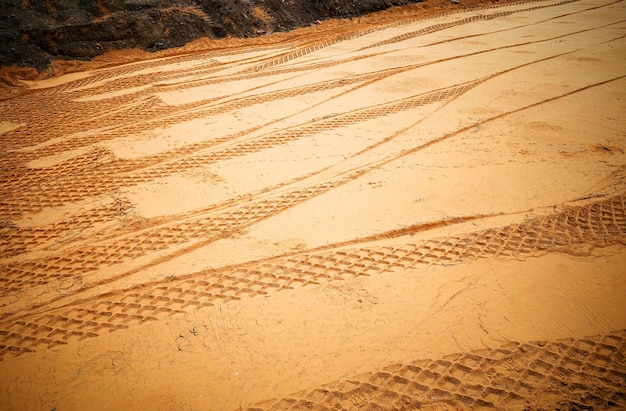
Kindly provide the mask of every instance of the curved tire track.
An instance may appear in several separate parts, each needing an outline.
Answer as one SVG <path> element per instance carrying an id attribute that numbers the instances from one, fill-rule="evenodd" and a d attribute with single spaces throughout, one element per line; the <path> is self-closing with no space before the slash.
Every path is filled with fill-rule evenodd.
<path id="1" fill-rule="evenodd" d="M 423 265 L 442 264 L 456 264 L 479 258 L 522 258 L 556 252 L 578 255 L 588 255 L 593 248 L 622 244 L 626 245 L 626 192 L 619 195 L 581 206 L 571 206 L 558 213 L 539 217 L 521 223 L 472 233 L 463 236 L 394 245 L 376 246 L 375 240 L 411 234 L 411 230 L 381 234 L 375 238 L 368 238 L 372 246 L 352 248 L 345 246 L 335 250 L 298 254 L 213 270 L 206 270 L 186 276 L 140 285 L 118 292 L 105 294 L 85 301 L 81 300 L 54 310 L 44 309 L 45 314 L 23 314 L 0 322 L 0 357 L 10 354 L 16 355 L 66 344 L 70 338 L 84 339 L 98 336 L 105 330 L 109 332 L 125 329 L 134 324 L 140 324 L 184 313 L 190 306 L 199 309 L 212 306 L 216 303 L 252 297 L 295 287 L 375 275 L 385 272 L 415 269 Z M 90 258 L 99 258 L 98 251 L 82 254 L 80 250 L 66 258 L 74 267 Z M 140 253 L 145 243 L 127 252 Z M 194 227 L 183 226 L 177 236 Z M 14 280 L 19 282 L 27 274 L 23 272 Z M 146 246 L 159 247 L 153 243 Z M 129 246 L 120 246 L 121 251 Z"/>
<path id="2" fill-rule="evenodd" d="M 532 409 L 536 407 L 558 409 L 623 409 L 626 405 L 626 356 L 626 329 L 579 339 L 565 339 L 553 341 L 513 342 L 498 348 L 449 355 L 439 359 L 427 359 L 389 365 L 381 370 L 334 382 L 280 399 L 271 399 L 245 409 L 249 411 L 289 410 L 373 409 L 402 410 L 437 406 L 443 409 Z"/>

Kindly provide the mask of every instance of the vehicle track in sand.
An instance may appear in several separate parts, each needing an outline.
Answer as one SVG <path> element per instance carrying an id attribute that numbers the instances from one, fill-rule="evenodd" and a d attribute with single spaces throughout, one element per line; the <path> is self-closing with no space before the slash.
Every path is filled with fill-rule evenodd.
<path id="1" fill-rule="evenodd" d="M 11 352 L 18 355 L 67 343 L 74 338 L 81 339 L 99 336 L 104 331 L 114 331 L 179 314 L 192 307 L 198 309 L 212 306 L 216 303 L 263 295 L 277 290 L 373 275 L 399 270 L 414 269 L 422 265 L 447 264 L 452 265 L 479 258 L 521 258 L 553 252 L 587 256 L 593 248 L 626 243 L 626 193 L 584 206 L 567 207 L 559 213 L 540 217 L 518 224 L 472 233 L 462 237 L 430 240 L 417 243 L 404 243 L 405 236 L 420 231 L 420 227 L 382 234 L 375 237 L 361 240 L 371 242 L 372 246 L 355 248 L 344 245 L 339 249 L 299 254 L 215 270 L 203 271 L 179 278 L 142 285 L 70 304 L 57 310 L 43 309 L 47 314 L 16 315 L 0 325 L 0 357 Z M 58 266 L 44 267 L 49 272 L 44 279 L 56 279 L 66 272 L 77 276 L 89 267 L 87 253 L 92 253 L 96 267 L 113 261 L 109 254 L 104 261 L 98 261 L 98 254 L 93 255 L 93 250 L 80 250 L 74 255 L 69 255 L 57 262 Z M 134 255 L 166 248 L 172 239 L 192 235 L 194 228 L 185 225 L 158 242 L 141 243 L 132 248 L 132 243 L 119 246 L 116 258 L 121 259 L 125 250 Z M 20 288 L 28 271 L 9 270 L 3 288 L 9 291 L 16 282 Z M 376 246 L 376 239 L 392 238 L 400 234 L 398 245 Z M 78 274 L 72 273 L 71 267 L 79 267 Z"/>
<path id="2" fill-rule="evenodd" d="M 231 136 L 174 150 L 176 156 L 185 155 L 181 160 L 162 162 L 174 153 L 170 152 L 135 161 L 111 161 L 108 151 L 97 148 L 80 157 L 70 159 L 50 168 L 38 169 L 22 169 L 24 180 L 36 190 L 29 191 L 15 174 L 7 176 L 5 188 L 8 193 L 17 192 L 25 198 L 3 206 L 5 220 L 24 213 L 62 205 L 113 192 L 117 189 L 174 174 L 183 170 L 254 153 L 303 137 L 429 104 L 452 99 L 488 79 L 481 79 L 469 83 L 343 114 L 333 116 L 253 139 L 245 139 L 241 144 L 200 156 L 192 153 L 231 140 Z M 293 193 L 279 195 L 274 201 L 262 198 L 243 207 L 212 218 L 205 216 L 191 220 L 184 218 L 184 226 L 172 227 L 182 222 L 175 220 L 161 228 L 142 230 L 138 233 L 108 240 L 112 245 L 82 247 L 68 253 L 65 249 L 43 259 L 4 265 L 7 274 L 3 280 L 7 284 L 4 293 L 22 290 L 16 283 L 29 287 L 44 284 L 49 279 L 64 279 L 97 271 L 101 265 L 106 266 L 197 239 L 202 239 L 205 244 L 207 235 L 217 240 L 223 235 L 265 218 L 353 179 L 372 169 L 353 170 L 353 177 L 340 177 L 337 181 L 307 188 L 298 187 Z M 83 228 L 91 228 L 104 218 L 120 212 L 119 202 L 115 202 L 116 209 L 95 211 L 82 216 L 77 223 L 60 222 L 51 227 L 39 227 L 29 230 L 10 227 L 4 228 L 3 257 L 12 256 L 31 250 L 28 245 L 45 245 L 47 241 L 64 236 L 64 232 Z M 393 69 L 381 73 L 366 74 L 293 89 L 236 99 L 216 106 L 214 110 L 202 114 L 215 114 L 250 104 L 256 104 L 293 95 L 326 89 L 351 83 L 371 83 L 391 75 L 423 66 Z M 53 176 L 65 176 L 70 178 L 60 178 L 58 184 L 46 182 Z M 126 173 L 136 168 L 141 168 L 141 173 Z M 90 262 L 85 262 L 85 255 L 91 255 Z M 146 169 L 146 161 L 149 165 L 163 163 Z M 233 201 L 212 208 L 219 209 Z M 281 186 L 264 190 L 268 193 Z M 120 112 L 113 116 L 120 120 Z M 103 181 L 102 175 L 111 176 Z M 488 77 L 493 78 L 501 72 Z M 126 74 L 126 70 L 117 75 Z"/>
<path id="3" fill-rule="evenodd" d="M 454 269 L 477 260 L 522 261 L 555 253 L 576 257 L 596 255 L 609 247 L 626 246 L 626 194 L 624 166 L 617 161 L 624 152 L 618 137 L 594 146 L 606 181 L 594 180 L 594 189 L 564 191 L 560 201 L 498 210 L 445 212 L 410 223 L 362 230 L 348 240 L 342 237 L 269 255 L 245 254 L 234 263 L 208 264 L 164 277 L 152 275 L 153 270 L 224 242 L 236 240 L 307 206 L 397 167 L 421 154 L 454 141 L 463 141 L 501 121 L 510 124 L 539 108 L 550 114 L 574 98 L 609 102 L 609 96 L 625 96 L 626 74 L 618 65 L 611 66 L 589 50 L 623 47 L 625 22 L 622 1 L 568 0 L 557 2 L 525 1 L 432 16 L 428 19 L 384 17 L 361 27 L 356 24 L 278 44 L 193 53 L 96 70 L 74 80 L 49 84 L 0 103 L 0 124 L 20 125 L 3 132 L 0 162 L 0 363 L 27 361 L 40 353 L 53 353 L 108 335 L 125 335 L 144 326 L 215 308 L 302 289 L 443 265 Z M 589 337 L 537 342 L 519 341 L 497 348 L 398 363 L 364 374 L 305 389 L 287 397 L 267 395 L 268 401 L 244 405 L 251 410 L 306 409 L 416 409 L 420 407 L 499 409 L 510 403 L 520 407 L 625 408 L 626 336 L 623 330 Z M 282 177 L 255 181 L 194 207 L 144 217 L 130 193 L 138 187 L 163 184 L 170 177 L 206 175 L 264 157 L 284 161 L 280 150 L 292 150 L 289 155 L 336 156 L 325 162 L 296 164 Z M 138 141 L 150 134 L 173 142 L 143 155 L 119 156 L 119 140 Z M 207 119 L 217 119 L 205 134 L 176 140 L 176 127 Z M 354 135 L 367 136 L 354 147 L 315 152 L 318 142 L 331 146 Z M 480 112 L 467 107 L 475 96 L 491 94 L 495 103 Z M 559 66 L 559 75 L 532 80 L 525 74 L 547 72 Z M 458 74 L 456 69 L 480 61 L 474 72 Z M 301 222 L 292 221 L 284 231 L 295 230 Z M 489 136 L 497 141 L 514 131 Z M 588 16 L 607 15 L 599 24 Z M 560 157 L 574 155 L 561 149 Z M 550 143 L 541 155 L 549 156 Z"/>
<path id="4" fill-rule="evenodd" d="M 512 342 L 500 348 L 453 354 L 440 359 L 424 359 L 405 364 L 401 363 L 391 365 L 381 370 L 330 383 L 318 388 L 297 393 L 287 398 L 268 400 L 246 409 L 250 411 L 277 410 L 330 410 L 341 409 L 386 410 L 429 409 L 453 410 L 460 409 L 533 409 L 541 408 L 590 409 L 623 409 L 626 405 L 625 387 L 626 369 L 626 330 L 604 335 L 596 335 L 581 339 L 572 338 L 555 341 Z"/>
<path id="5" fill-rule="evenodd" d="M 36 144 L 41 139 L 49 140 L 58 137 L 89 130 L 94 117 L 99 119 L 98 130 L 112 125 L 120 129 L 119 133 L 107 137 L 113 138 L 138 129 L 127 128 L 132 124 L 145 121 L 156 122 L 161 118 L 170 116 L 173 112 L 188 111 L 207 102 L 201 102 L 185 107 L 172 107 L 162 104 L 158 98 L 151 97 L 146 98 L 144 92 L 138 92 L 90 103 L 76 100 L 94 95 L 157 84 L 161 81 L 193 76 L 195 72 L 188 69 L 179 71 L 171 70 L 163 73 L 127 76 L 134 72 L 144 70 L 158 63 L 142 63 L 137 67 L 111 69 L 99 74 L 64 84 L 51 90 L 44 90 L 36 95 L 30 102 L 20 104 L 19 116 L 13 117 L 10 113 L 18 113 L 12 100 L 0 103 L 7 121 L 27 121 L 31 127 L 18 129 L 4 136 L 8 148 L 12 148 L 11 140 L 19 149 L 21 142 L 28 141 L 28 145 Z M 356 36 L 363 36 L 374 30 L 382 30 L 385 26 L 361 32 L 339 36 L 336 40 L 328 41 L 306 47 L 302 50 L 289 53 L 260 66 L 254 66 L 245 70 L 254 72 L 242 78 L 237 72 L 233 75 L 211 77 L 204 81 L 210 84 L 277 74 L 273 71 L 267 69 L 304 56 L 334 43 Z M 568 0 L 557 4 L 543 5 L 487 15 L 478 15 L 443 25 L 435 25 L 400 39 L 391 39 L 385 42 L 394 42 L 477 21 L 505 16 L 510 14 L 566 4 L 577 0 Z M 341 64 L 342 60 L 308 66 L 282 69 L 280 73 L 316 69 L 324 66 Z M 50 114 L 65 118 L 65 122 L 50 124 L 39 120 L 42 109 Z M 216 64 L 212 58 L 209 67 L 200 68 L 200 73 L 205 76 L 215 71 L 224 70 L 223 64 Z M 77 147 L 55 147 L 38 155 L 42 156 Z M 191 60 L 190 55 L 171 59 L 173 63 Z M 67 121 L 66 113 L 75 113 L 78 121 Z M 92 144 L 107 138 L 101 136 L 98 140 L 82 140 L 82 144 Z M 183 89 L 187 85 L 167 86 L 168 89 Z M 411 19 L 394 24 L 399 25 L 415 21 Z M 248 64 L 245 60 L 236 64 L 240 66 Z M 103 81 L 104 85 L 88 87 Z M 381 45 L 377 43 L 367 47 L 374 48 Z M 194 87 L 204 85 L 194 81 Z M 65 95 L 63 99 L 59 99 L 60 91 Z"/>
<path id="6" fill-rule="evenodd" d="M 271 191 L 283 190 L 285 184 L 294 185 L 289 180 L 278 187 L 272 187 L 262 194 L 246 201 L 238 200 L 234 206 L 228 203 L 215 207 L 217 211 L 200 212 L 198 216 L 178 218 L 156 227 L 123 234 L 100 243 L 68 250 L 64 248 L 44 258 L 19 262 L 10 262 L 2 266 L 6 274 L 1 280 L 5 284 L 3 295 L 46 284 L 51 281 L 58 281 L 90 275 L 105 267 L 126 262 L 151 253 L 182 245 L 194 247 L 207 244 L 281 212 L 355 179 L 390 161 L 441 141 L 449 136 L 444 136 L 435 141 L 428 142 L 411 150 L 404 150 L 398 155 L 349 171 L 321 184 L 298 186 L 300 179 L 295 180 L 297 187 L 285 193 L 281 192 L 272 195 Z M 225 150 L 209 157 L 209 161 L 213 162 L 270 148 L 275 145 L 298 138 L 303 134 L 317 132 L 325 128 L 331 129 L 336 127 L 370 118 L 459 95 L 475 86 L 479 81 L 392 103 L 350 114 L 312 124 L 308 129 L 297 128 L 290 133 L 274 134 L 236 150 Z M 19 250 L 27 250 L 25 243 L 34 241 L 33 234 L 28 231 L 18 234 L 22 230 L 9 227 L 4 229 L 3 249 L 9 254 L 19 254 Z M 66 202 L 83 200 L 82 192 L 85 188 L 79 186 L 73 189 L 69 183 L 62 192 Z M 117 187 L 109 187 L 101 181 L 93 180 L 90 188 L 94 191 L 102 187 L 101 195 Z M 182 164 L 173 163 L 171 172 L 185 168 L 186 158 Z M 135 183 L 147 180 L 149 176 L 139 175 Z M 63 233 L 54 234 L 54 229 L 49 233 L 56 237 Z M 88 183 L 90 179 L 82 178 L 83 183 Z M 157 172 L 157 177 L 168 172 Z M 173 254 L 178 255 L 180 250 L 174 250 Z M 11 231 L 17 231 L 16 235 L 12 235 Z M 60 202 L 52 205 L 64 204 Z"/>

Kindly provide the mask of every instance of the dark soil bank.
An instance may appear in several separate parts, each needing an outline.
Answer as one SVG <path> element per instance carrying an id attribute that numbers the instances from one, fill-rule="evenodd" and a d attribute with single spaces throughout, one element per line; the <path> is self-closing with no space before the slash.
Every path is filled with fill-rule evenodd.
<path id="1" fill-rule="evenodd" d="M 332 18 L 353 17 L 395 6 L 416 3 L 423 0 L 172 0 L 1 0 L 0 5 L 0 66 L 20 65 L 44 69 L 55 59 L 89 59 L 110 50 L 139 47 L 144 50 L 158 50 L 180 46 L 199 37 L 219 38 L 228 36 L 247 37 L 282 31 L 313 24 L 318 20 Z"/>

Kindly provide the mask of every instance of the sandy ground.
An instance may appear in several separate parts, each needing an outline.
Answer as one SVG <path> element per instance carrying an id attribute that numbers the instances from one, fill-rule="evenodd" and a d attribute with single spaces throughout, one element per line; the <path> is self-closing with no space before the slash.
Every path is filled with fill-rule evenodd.
<path id="1" fill-rule="evenodd" d="M 357 20 L 283 44 L 202 51 L 78 73 L 29 84 L 29 92 L 0 103 L 2 195 L 0 199 L 0 410 L 41 410 L 430 409 L 622 409 L 626 407 L 626 43 L 626 8 L 621 0 L 531 1 L 417 19 L 399 11 L 397 19 L 363 27 Z"/>

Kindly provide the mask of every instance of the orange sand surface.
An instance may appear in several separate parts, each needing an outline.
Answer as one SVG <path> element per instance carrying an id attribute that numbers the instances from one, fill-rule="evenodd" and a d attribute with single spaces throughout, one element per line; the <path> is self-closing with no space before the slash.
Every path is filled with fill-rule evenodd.
<path id="1" fill-rule="evenodd" d="M 357 18 L 280 41 L 189 52 L 26 82 L 26 90 L 0 102 L 1 180 L 0 209 L 0 410 L 321 410 L 626 409 L 626 5 L 620 0 L 565 0 L 505 4 L 422 17 L 400 11 L 361 24 Z"/>

